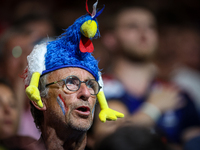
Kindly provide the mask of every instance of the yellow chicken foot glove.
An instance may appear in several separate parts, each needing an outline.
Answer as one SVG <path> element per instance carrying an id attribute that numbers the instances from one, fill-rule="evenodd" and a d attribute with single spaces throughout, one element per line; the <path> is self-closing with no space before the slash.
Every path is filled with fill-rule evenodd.
<path id="1" fill-rule="evenodd" d="M 40 93 L 38 89 L 38 85 L 40 76 L 40 73 L 36 72 L 34 73 L 33 73 L 30 84 L 26 89 L 26 93 L 29 99 L 36 102 L 39 107 L 42 108 L 43 106 L 43 104 L 41 100 Z"/>
<path id="2" fill-rule="evenodd" d="M 107 102 L 103 91 L 100 91 L 97 95 L 98 100 L 100 105 L 101 110 L 99 114 L 99 118 L 102 122 L 106 122 L 106 120 L 112 120 L 114 121 L 118 119 L 116 118 L 123 118 L 124 116 L 125 115 L 121 113 L 116 111 L 109 108 Z"/>

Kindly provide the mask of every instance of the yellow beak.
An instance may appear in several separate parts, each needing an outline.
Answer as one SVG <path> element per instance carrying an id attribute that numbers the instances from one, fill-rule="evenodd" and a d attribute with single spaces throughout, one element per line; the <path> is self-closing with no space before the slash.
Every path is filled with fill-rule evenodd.
<path id="1" fill-rule="evenodd" d="M 94 37 L 97 31 L 97 25 L 95 21 L 93 20 L 89 20 L 85 21 L 82 25 L 80 29 L 81 32 L 85 37 L 92 38 Z"/>

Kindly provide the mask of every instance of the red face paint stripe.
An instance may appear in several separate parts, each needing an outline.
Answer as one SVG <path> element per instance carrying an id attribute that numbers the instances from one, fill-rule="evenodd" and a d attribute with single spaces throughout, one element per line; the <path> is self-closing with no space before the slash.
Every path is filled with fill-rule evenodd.
<path id="1" fill-rule="evenodd" d="M 58 95 L 59 97 L 62 101 L 65 107 L 65 111 L 67 111 L 67 106 L 64 100 L 61 95 L 61 94 Z"/>

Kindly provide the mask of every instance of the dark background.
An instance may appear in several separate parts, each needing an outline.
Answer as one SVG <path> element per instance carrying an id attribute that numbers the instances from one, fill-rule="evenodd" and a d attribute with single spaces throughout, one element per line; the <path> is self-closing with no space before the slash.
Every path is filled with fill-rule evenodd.
<path id="1" fill-rule="evenodd" d="M 51 18 L 55 24 L 58 29 L 66 28 L 73 23 L 75 19 L 82 15 L 86 13 L 85 4 L 85 0 L 0 0 L 0 33 L 8 26 L 24 15 L 31 12 L 42 12 L 48 14 Z M 110 16 L 114 13 L 124 5 L 134 5 L 138 3 L 145 5 L 149 8 L 154 11 L 160 22 L 181 22 L 179 21 L 191 22 L 200 25 L 200 0 L 139 0 L 135 1 L 123 0 L 99 0 L 98 8 L 101 9 L 105 4 L 105 10 L 98 18 L 100 25 L 102 28 L 106 25 L 109 25 L 109 20 L 108 16 Z M 93 0 L 88 0 L 89 10 L 92 11 L 92 5 L 97 1 Z"/>

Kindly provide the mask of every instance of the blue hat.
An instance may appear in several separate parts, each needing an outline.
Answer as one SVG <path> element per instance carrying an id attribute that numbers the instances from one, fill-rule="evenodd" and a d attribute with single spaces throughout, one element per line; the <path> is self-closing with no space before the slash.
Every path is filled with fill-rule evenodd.
<path id="1" fill-rule="evenodd" d="M 79 45 L 81 39 L 87 38 L 83 36 L 80 29 L 82 24 L 87 21 L 94 19 L 88 14 L 77 19 L 74 23 L 74 24 L 67 28 L 65 32 L 57 39 L 48 43 L 47 46 L 47 51 L 45 55 L 45 63 L 46 69 L 41 73 L 44 74 L 61 68 L 68 67 L 76 67 L 84 69 L 91 73 L 95 78 L 98 82 L 99 77 L 98 76 L 98 70 L 99 72 L 98 65 L 98 61 L 93 57 L 91 53 L 87 52 L 81 52 Z M 100 34 L 98 29 L 97 27 L 97 31 L 94 37 L 95 38 L 99 36 Z M 97 25 L 97 23 L 96 19 L 93 20 L 95 21 Z"/>

